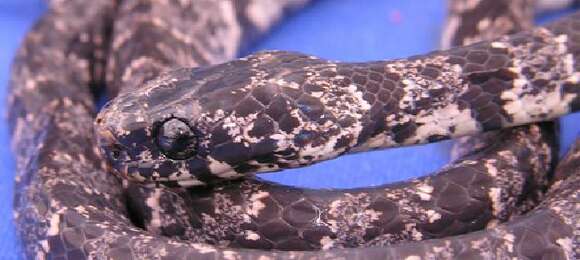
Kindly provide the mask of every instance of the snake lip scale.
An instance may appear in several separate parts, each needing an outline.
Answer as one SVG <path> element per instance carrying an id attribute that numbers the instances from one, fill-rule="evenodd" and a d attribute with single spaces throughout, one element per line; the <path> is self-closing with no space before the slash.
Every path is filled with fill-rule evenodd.
<path id="1" fill-rule="evenodd" d="M 13 147 L 16 156 L 15 219 L 27 259 L 411 259 L 472 258 L 577 259 L 580 255 L 580 177 L 578 140 L 567 156 L 553 169 L 557 160 L 556 123 L 544 122 L 580 109 L 579 84 L 580 12 L 543 27 L 531 28 L 534 5 L 531 0 L 493 1 L 451 1 L 450 16 L 443 43 L 465 46 L 399 60 L 362 63 L 340 63 L 293 52 L 263 52 L 230 61 L 237 51 L 265 32 L 286 13 L 306 4 L 306 0 L 259 1 L 255 0 L 223 1 L 151 1 L 147 0 L 99 1 L 51 1 L 49 11 L 28 34 L 14 61 L 8 105 Z M 385 186 L 346 190 L 311 190 L 274 184 L 250 178 L 231 180 L 255 173 L 308 165 L 344 154 L 428 142 L 496 129 L 501 130 L 459 140 L 455 154 L 458 159 L 434 175 Z M 116 97 L 97 114 L 95 93 L 106 92 Z M 497 33 L 523 32 L 497 38 Z M 456 23 L 466 18 L 476 22 Z"/>

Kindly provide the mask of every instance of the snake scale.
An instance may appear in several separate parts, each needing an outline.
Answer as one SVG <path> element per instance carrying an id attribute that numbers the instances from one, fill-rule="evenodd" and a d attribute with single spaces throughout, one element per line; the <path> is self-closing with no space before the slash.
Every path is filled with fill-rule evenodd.
<path id="1" fill-rule="evenodd" d="M 512 128 L 464 140 L 456 161 L 435 175 L 392 185 L 343 191 L 299 189 L 253 179 L 227 180 L 249 173 L 304 166 L 346 153 L 428 142 L 546 120 L 580 109 L 578 62 L 580 47 L 580 12 L 541 28 L 531 29 L 531 1 L 510 1 L 505 3 L 506 16 L 480 22 L 475 33 L 446 33 L 448 44 L 474 44 L 402 60 L 354 64 L 332 62 L 297 53 L 265 52 L 228 62 L 247 43 L 266 32 L 284 13 L 304 5 L 306 1 L 278 1 L 276 6 L 266 1 L 138 1 L 89 1 L 68 0 L 51 2 L 50 10 L 29 33 L 14 61 L 9 115 L 17 161 L 15 217 L 27 257 L 57 259 L 107 258 L 118 259 L 294 259 L 339 258 L 345 259 L 508 258 L 578 259 L 580 174 L 580 142 L 550 175 L 555 156 L 554 124 L 549 122 Z M 471 12 L 490 15 L 476 10 L 497 1 L 458 1 L 452 8 L 448 28 Z M 118 96 L 102 110 L 93 129 L 96 96 L 104 91 Z M 524 29 L 528 31 L 492 40 L 494 28 L 506 28 L 506 34 Z M 169 188 L 121 181 L 112 171 L 136 181 L 160 184 Z M 178 69 L 141 84 L 168 69 L 220 64 L 196 69 Z M 301 250 L 326 249 L 322 251 L 266 251 L 262 249 Z M 101 158 L 95 135 L 110 164 Z M 208 183 L 217 186 L 184 188 Z"/>

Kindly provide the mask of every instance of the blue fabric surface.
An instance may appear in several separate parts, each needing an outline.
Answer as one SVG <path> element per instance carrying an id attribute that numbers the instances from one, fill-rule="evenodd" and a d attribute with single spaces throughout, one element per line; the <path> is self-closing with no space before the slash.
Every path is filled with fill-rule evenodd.
<path id="1" fill-rule="evenodd" d="M 331 59 L 350 61 L 399 58 L 436 49 L 445 12 L 444 0 L 407 1 L 403 0 L 366 0 L 363 5 L 359 0 L 320 0 L 317 3 L 288 19 L 251 51 L 270 49 L 295 50 Z M 339 159 L 315 165 L 306 169 L 297 169 L 262 175 L 268 179 L 292 185 L 311 187 L 339 187 L 344 188 L 377 185 L 423 175 L 439 168 L 449 160 L 448 153 L 451 141 L 435 144 L 346 156 Z M 38 0 L 3 0 L 0 5 L 0 112 L 4 113 L 10 62 L 24 34 L 42 13 L 46 7 Z M 0 259 L 18 259 L 19 251 L 12 221 L 12 200 L 14 167 L 14 159 L 10 152 L 8 137 L 8 127 L 3 119 L 0 124 L 0 197 L 0 235 Z M 562 152 L 567 149 L 580 130 L 580 114 L 565 117 L 562 121 Z M 539 22 L 544 22 L 560 14 L 543 17 Z"/>

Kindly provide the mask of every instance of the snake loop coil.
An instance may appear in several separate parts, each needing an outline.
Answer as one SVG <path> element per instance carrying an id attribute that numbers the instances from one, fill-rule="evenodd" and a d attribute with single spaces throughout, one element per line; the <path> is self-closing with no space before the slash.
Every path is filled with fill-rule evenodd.
<path id="1" fill-rule="evenodd" d="M 462 258 L 491 259 L 517 258 L 577 259 L 580 255 L 580 159 L 580 142 L 554 169 L 557 125 L 549 120 L 580 109 L 580 12 L 544 26 L 532 28 L 533 1 L 452 1 L 443 41 L 447 45 L 465 45 L 406 59 L 363 63 L 333 62 L 298 53 L 275 51 L 263 52 L 232 61 L 238 50 L 265 32 L 287 12 L 303 5 L 308 1 L 208 0 L 184 1 L 123 0 L 93 1 L 52 1 L 48 11 L 28 34 L 14 61 L 9 102 L 9 116 L 17 168 L 15 192 L 15 219 L 27 258 L 44 259 L 419 259 Z M 311 190 L 274 184 L 250 178 L 235 180 L 253 173 L 300 167 L 354 152 L 437 141 L 473 134 L 481 134 L 458 141 L 457 160 L 431 176 L 377 187 L 346 190 Z M 97 114 L 94 94 L 104 92 L 116 97 Z"/>

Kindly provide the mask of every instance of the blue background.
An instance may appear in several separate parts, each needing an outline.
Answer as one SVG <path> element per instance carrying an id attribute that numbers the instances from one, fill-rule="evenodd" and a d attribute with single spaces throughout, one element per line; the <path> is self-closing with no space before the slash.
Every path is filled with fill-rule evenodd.
<path id="1" fill-rule="evenodd" d="M 306 9 L 290 17 L 267 37 L 258 43 L 252 51 L 267 49 L 295 50 L 331 59 L 349 61 L 360 61 L 399 58 L 422 53 L 436 49 L 445 15 L 445 4 L 443 0 L 321 0 Z M 268 179 L 298 186 L 315 187 L 339 187 L 343 188 L 376 185 L 423 175 L 436 170 L 446 163 L 449 159 L 448 151 L 452 142 L 447 141 L 442 143 L 397 149 L 347 156 L 306 168 L 262 175 Z M 0 5 L 0 112 L 5 115 L 5 104 L 10 62 L 23 36 L 38 17 L 42 14 L 46 7 L 40 0 L 1 0 Z M 19 251 L 12 221 L 12 200 L 14 169 L 14 159 L 10 152 L 8 129 L 4 117 L 0 123 L 0 259 L 18 259 Z M 561 138 L 564 145 L 561 150 L 565 151 L 580 132 L 580 114 L 567 116 L 563 119 Z M 541 23 L 559 16 L 562 12 L 541 16 L 537 22 Z"/>

